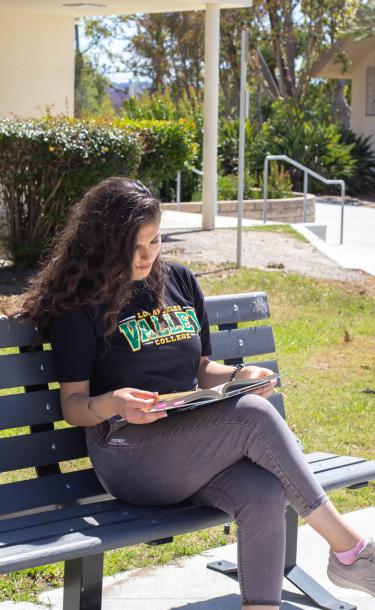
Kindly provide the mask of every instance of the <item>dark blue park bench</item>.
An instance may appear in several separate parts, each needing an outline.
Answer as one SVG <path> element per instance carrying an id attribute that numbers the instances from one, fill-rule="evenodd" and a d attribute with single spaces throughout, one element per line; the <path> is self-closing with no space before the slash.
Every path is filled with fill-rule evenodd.
<path id="1" fill-rule="evenodd" d="M 0 473 L 32 468 L 33 475 L 17 476 L 17 482 L 0 484 L 0 574 L 61 561 L 65 561 L 63 610 L 99 610 L 102 606 L 103 552 L 141 543 L 154 545 L 172 542 L 173 536 L 228 523 L 232 518 L 217 509 L 196 506 L 187 501 L 168 506 L 142 507 L 124 503 L 108 495 L 99 482 L 92 468 L 82 469 L 82 462 L 75 465 L 76 470 L 68 472 L 63 463 L 88 456 L 83 428 L 55 426 L 62 418 L 50 347 L 38 340 L 37 330 L 31 324 L 2 316 L 0 320 L 0 348 L 15 348 L 0 351 L 0 388 L 7 391 L 0 396 L 0 458 Z M 259 293 L 207 297 L 206 301 L 210 325 L 217 327 L 212 333 L 213 359 L 234 365 L 247 357 L 263 356 L 270 358 L 275 349 L 271 325 L 249 325 L 238 327 L 238 323 L 265 320 L 270 316 L 266 295 Z M 375 478 L 375 461 L 367 461 L 361 458 L 319 452 L 305 455 L 325 490 L 362 487 Z M 285 576 L 321 608 L 328 610 L 356 610 L 354 606 L 333 597 L 297 565 L 297 515 L 289 506 L 287 510 L 287 545 L 285 563 Z M 210 563 L 208 567 L 232 574 L 236 566 L 224 561 Z M 282 394 L 278 392 L 270 399 L 275 408 L 285 417 Z M 278 373 L 276 359 L 268 359 L 261 363 Z M 38 347 L 30 349 L 35 339 Z M 16 428 L 25 428 L 20 435 Z"/>

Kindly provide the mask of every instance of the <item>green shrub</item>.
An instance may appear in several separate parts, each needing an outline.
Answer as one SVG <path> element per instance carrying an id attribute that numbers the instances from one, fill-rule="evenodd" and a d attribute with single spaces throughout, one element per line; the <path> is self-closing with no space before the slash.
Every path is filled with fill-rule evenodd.
<path id="1" fill-rule="evenodd" d="M 126 119 L 119 119 L 112 122 L 117 127 L 128 129 L 133 129 L 135 133 L 139 134 L 142 146 L 142 156 L 138 171 L 139 178 L 161 191 L 165 185 L 171 181 L 175 182 L 177 172 L 187 165 L 194 164 L 198 150 L 195 140 L 195 130 L 193 124 L 183 119 L 175 121 L 147 120 L 130 121 Z"/>
<path id="2" fill-rule="evenodd" d="M 177 100 L 174 99 L 169 88 L 162 92 L 161 91 L 150 93 L 146 90 L 139 96 L 125 99 L 121 111 L 122 116 L 130 120 L 161 120 L 176 121 L 183 118 L 195 123 L 199 122 L 198 117 L 203 117 L 203 105 L 201 96 L 197 95 L 196 90 L 191 89 L 188 96 L 185 91 L 182 96 Z"/>
<path id="3" fill-rule="evenodd" d="M 284 198 L 293 196 L 291 179 L 288 173 L 283 168 L 279 168 L 277 164 L 273 163 L 270 169 L 268 185 L 268 198 Z M 218 176 L 218 201 L 226 201 L 237 200 L 238 194 L 238 177 L 232 173 L 224 176 Z M 255 199 L 263 199 L 263 186 L 261 179 L 259 187 L 257 179 L 254 175 L 246 174 L 244 178 L 244 200 Z M 202 193 L 200 190 L 194 192 L 192 201 L 202 201 Z"/>
<path id="4" fill-rule="evenodd" d="M 346 179 L 351 177 L 355 171 L 356 161 L 351 154 L 354 144 L 348 144 L 343 141 L 338 127 L 332 123 L 328 125 L 314 120 L 307 120 L 304 111 L 291 104 L 287 104 L 277 100 L 273 105 L 273 112 L 271 116 L 262 126 L 252 145 L 246 148 L 246 157 L 247 165 L 252 171 L 263 172 L 264 159 L 267 154 L 283 154 L 288 156 L 329 179 Z M 302 190 L 302 171 L 295 169 L 290 170 L 294 190 Z M 310 180 L 311 187 L 317 192 L 327 192 L 328 187 Z"/>
<path id="5" fill-rule="evenodd" d="M 231 174 L 223 176 L 218 176 L 218 200 L 237 200 L 238 194 L 238 176 Z M 256 187 L 256 183 L 254 179 L 251 175 L 246 175 L 244 178 L 244 199 L 259 198 L 259 191 L 253 189 Z"/>
<path id="6" fill-rule="evenodd" d="M 67 209 L 72 203 L 79 200 L 89 187 L 110 176 L 123 175 L 137 177 L 154 187 L 161 194 L 173 182 L 173 192 L 166 193 L 170 198 L 174 195 L 174 183 L 178 169 L 182 170 L 186 165 L 195 163 L 198 148 L 195 142 L 195 126 L 183 119 L 176 121 L 131 121 L 124 119 L 99 118 L 90 120 L 81 120 L 64 117 L 46 117 L 42 119 L 0 119 L 0 188 L 6 214 L 6 225 L 3 238 L 6 251 L 17 266 L 31 266 L 36 262 L 63 220 Z"/>
<path id="7" fill-rule="evenodd" d="M 348 194 L 356 196 L 365 194 L 374 193 L 375 189 L 375 152 L 372 146 L 371 136 L 358 135 L 349 129 L 342 132 L 342 139 L 347 144 L 354 144 L 351 153 L 352 158 L 356 160 L 356 166 L 353 175 L 346 180 L 346 190 Z"/>
<path id="8" fill-rule="evenodd" d="M 239 120 L 232 120 L 224 119 L 219 123 L 218 146 L 218 156 L 220 171 L 221 175 L 236 174 L 238 171 L 238 158 L 239 136 Z M 250 124 L 249 120 L 245 122 L 245 150 L 252 146 L 256 135 L 255 124 Z M 246 167 L 247 171 L 250 171 L 250 167 L 248 163 L 246 163 Z"/>
<path id="9" fill-rule="evenodd" d="M 6 216 L 4 243 L 8 254 L 17 266 L 29 266 L 34 264 L 62 221 L 69 205 L 80 199 L 88 188 L 99 181 L 113 175 L 124 175 L 135 176 L 141 159 L 141 145 L 134 129 L 104 127 L 93 122 L 87 122 L 61 117 L 55 118 L 48 117 L 41 119 L 0 119 L 0 188 Z"/>
<path id="10" fill-rule="evenodd" d="M 293 186 L 289 171 L 286 171 L 282 164 L 280 165 L 274 161 L 270 165 L 268 179 L 268 192 L 267 196 L 269 199 L 286 198 L 293 196 Z M 263 189 L 264 185 L 263 178 L 263 174 L 261 174 L 259 179 L 260 191 L 261 192 L 260 197 L 263 198 Z"/>
<path id="11" fill-rule="evenodd" d="M 193 192 L 201 188 L 199 176 L 190 170 L 189 165 L 201 170 L 202 164 L 203 132 L 203 104 L 201 98 L 193 88 L 189 93 L 189 97 L 185 92 L 177 101 L 173 97 L 168 87 L 164 92 L 150 93 L 146 91 L 138 97 L 125 100 L 121 112 L 124 118 L 134 121 L 168 121 L 177 122 L 183 119 L 189 126 L 189 132 L 195 144 L 195 150 L 193 155 L 186 159 L 185 166 L 178 168 L 182 170 L 181 182 L 181 201 L 188 201 L 192 199 Z M 168 177 L 164 176 L 158 187 L 159 195 L 163 201 L 173 201 L 176 195 L 176 174 L 173 169 Z M 146 170 L 145 175 L 147 180 L 148 173 Z"/>

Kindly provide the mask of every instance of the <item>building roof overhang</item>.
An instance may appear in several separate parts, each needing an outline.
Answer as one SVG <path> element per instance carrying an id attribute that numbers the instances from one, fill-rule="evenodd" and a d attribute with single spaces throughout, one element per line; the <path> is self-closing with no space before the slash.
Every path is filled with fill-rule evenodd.
<path id="1" fill-rule="evenodd" d="M 147 13 L 178 12 L 182 11 L 201 10 L 205 9 L 208 4 L 213 4 L 218 5 L 222 8 L 229 8 L 252 7 L 252 0 L 208 0 L 204 1 L 200 0 L 97 0 L 82 2 L 75 0 L 0 0 L 0 11 L 30 13 L 50 14 L 80 18 L 86 16 L 96 16 Z"/>
<path id="2" fill-rule="evenodd" d="M 339 41 L 328 50 L 316 64 L 313 70 L 313 76 L 317 78 L 350 79 L 353 75 L 353 70 L 358 62 L 371 51 L 375 49 L 375 35 L 358 40 L 348 36 Z M 345 63 L 340 59 L 340 54 L 345 53 L 349 61 L 345 70 Z"/>

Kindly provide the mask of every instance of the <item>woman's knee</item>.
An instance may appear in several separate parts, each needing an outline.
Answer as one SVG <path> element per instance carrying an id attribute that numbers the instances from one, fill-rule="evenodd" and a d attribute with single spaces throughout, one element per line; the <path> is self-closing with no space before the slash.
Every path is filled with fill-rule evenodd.
<path id="1" fill-rule="evenodd" d="M 260 396 L 252 394 L 248 394 L 241 397 L 237 402 L 236 407 L 236 411 L 242 416 L 249 419 L 253 424 L 255 421 L 266 422 L 272 425 L 276 425 L 283 421 L 282 418 L 278 412 L 273 406 L 271 402 Z"/>

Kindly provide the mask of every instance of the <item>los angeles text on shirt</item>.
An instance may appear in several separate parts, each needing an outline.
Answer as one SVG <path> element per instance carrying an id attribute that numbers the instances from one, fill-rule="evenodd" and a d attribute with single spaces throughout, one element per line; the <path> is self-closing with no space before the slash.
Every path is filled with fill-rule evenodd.
<path id="1" fill-rule="evenodd" d="M 138 351 L 146 344 L 162 345 L 166 343 L 190 339 L 192 335 L 197 335 L 201 329 L 194 307 L 183 307 L 179 305 L 169 306 L 162 310 L 156 309 L 151 312 L 143 311 L 137 313 L 119 322 L 119 330 L 128 342 L 133 352 Z"/>

